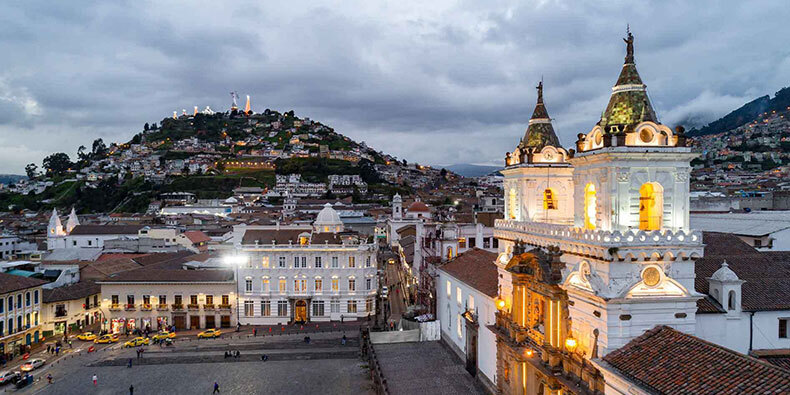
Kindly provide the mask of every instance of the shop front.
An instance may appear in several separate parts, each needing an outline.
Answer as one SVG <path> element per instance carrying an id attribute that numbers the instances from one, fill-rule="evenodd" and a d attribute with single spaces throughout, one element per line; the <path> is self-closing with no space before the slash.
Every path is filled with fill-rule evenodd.
<path id="1" fill-rule="evenodd" d="M 67 329 L 67 321 L 58 321 L 54 323 L 54 331 L 53 333 L 55 337 L 61 336 L 65 334 Z"/>

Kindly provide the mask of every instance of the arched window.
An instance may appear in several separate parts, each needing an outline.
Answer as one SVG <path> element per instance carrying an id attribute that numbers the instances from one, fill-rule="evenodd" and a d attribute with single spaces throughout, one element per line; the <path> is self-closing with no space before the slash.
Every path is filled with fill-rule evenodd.
<path id="1" fill-rule="evenodd" d="M 509 218 L 512 219 L 516 219 L 516 209 L 517 199 L 516 192 L 515 188 L 511 188 L 509 192 L 508 210 Z"/>
<path id="2" fill-rule="evenodd" d="M 596 229 L 596 211 L 597 203 L 596 190 L 594 184 L 589 183 L 585 186 L 584 195 L 584 224 L 585 228 L 590 229 Z"/>
<path id="3" fill-rule="evenodd" d="M 557 210 L 557 202 L 556 195 L 553 189 L 548 188 L 544 190 L 543 197 L 543 206 L 544 210 Z"/>
<path id="4" fill-rule="evenodd" d="M 639 226 L 639 230 L 659 230 L 661 226 L 663 214 L 663 189 L 660 184 L 654 182 L 650 182 L 642 185 L 640 189 L 639 218 L 640 219 Z"/>
<path id="5" fill-rule="evenodd" d="M 452 247 L 448 247 L 447 250 L 447 259 L 449 260 L 453 258 L 453 251 Z"/>
<path id="6" fill-rule="evenodd" d="M 735 310 L 736 308 L 736 294 L 734 290 L 729 291 L 728 304 L 728 310 Z"/>

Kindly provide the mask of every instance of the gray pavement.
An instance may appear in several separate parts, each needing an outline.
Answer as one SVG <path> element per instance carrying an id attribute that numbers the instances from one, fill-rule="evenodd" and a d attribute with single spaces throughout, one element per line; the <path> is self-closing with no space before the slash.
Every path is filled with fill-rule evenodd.
<path id="1" fill-rule="evenodd" d="M 356 336 L 349 335 L 349 341 L 344 347 L 340 343 L 341 333 L 311 334 L 311 344 L 305 344 L 301 335 L 241 339 L 213 340 L 202 342 L 177 342 L 175 346 L 161 349 L 149 345 L 142 360 L 138 360 L 134 349 L 120 349 L 116 347 L 94 353 L 69 356 L 34 373 L 40 380 L 32 387 L 17 392 L 39 394 L 129 394 L 129 385 L 134 385 L 135 394 L 211 394 L 214 381 L 219 382 L 221 394 L 249 394 L 256 393 L 279 394 L 373 394 L 367 368 L 357 357 L 358 347 Z M 240 350 L 240 359 L 224 358 L 224 349 Z M 54 376 L 54 384 L 47 384 L 45 378 L 48 372 Z M 98 385 L 94 387 L 90 377 L 98 375 Z M 264 352 L 270 357 L 265 363 L 259 359 Z M 130 357 L 134 363 L 131 369 L 126 366 Z M 1 388 L 13 392 L 11 387 Z"/>
<path id="2" fill-rule="evenodd" d="M 375 344 L 374 348 L 391 395 L 424 394 L 485 394 L 476 385 L 473 377 L 466 371 L 458 358 L 438 342 L 410 342 L 406 343 Z"/>

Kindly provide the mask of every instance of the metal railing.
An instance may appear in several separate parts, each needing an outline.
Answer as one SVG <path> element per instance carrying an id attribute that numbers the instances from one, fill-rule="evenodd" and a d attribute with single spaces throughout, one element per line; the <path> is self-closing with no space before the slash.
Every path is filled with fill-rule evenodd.
<path id="1" fill-rule="evenodd" d="M 389 391 L 386 378 L 384 376 L 379 362 L 372 344 L 370 341 L 370 332 L 369 328 L 364 327 L 360 329 L 360 358 L 367 361 L 372 381 L 377 395 L 388 395 Z"/>

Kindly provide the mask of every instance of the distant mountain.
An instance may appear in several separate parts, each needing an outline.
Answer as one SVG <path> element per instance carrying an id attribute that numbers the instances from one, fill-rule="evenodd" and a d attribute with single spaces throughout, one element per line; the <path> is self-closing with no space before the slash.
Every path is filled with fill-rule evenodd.
<path id="1" fill-rule="evenodd" d="M 15 183 L 20 180 L 28 178 L 26 176 L 22 175 L 4 174 L 0 174 L 0 184 L 8 185 L 11 184 Z"/>
<path id="2" fill-rule="evenodd" d="M 478 177 L 487 175 L 491 173 L 502 169 L 502 167 L 500 166 L 476 165 L 472 164 L 453 164 L 455 165 L 445 166 L 446 169 L 465 177 Z"/>
<path id="3" fill-rule="evenodd" d="M 777 91 L 773 99 L 767 95 L 760 97 L 731 112 L 723 117 L 699 129 L 695 128 L 690 131 L 686 134 L 692 137 L 721 133 L 731 130 L 756 120 L 760 114 L 771 111 L 784 112 L 790 107 L 790 86 Z"/>

